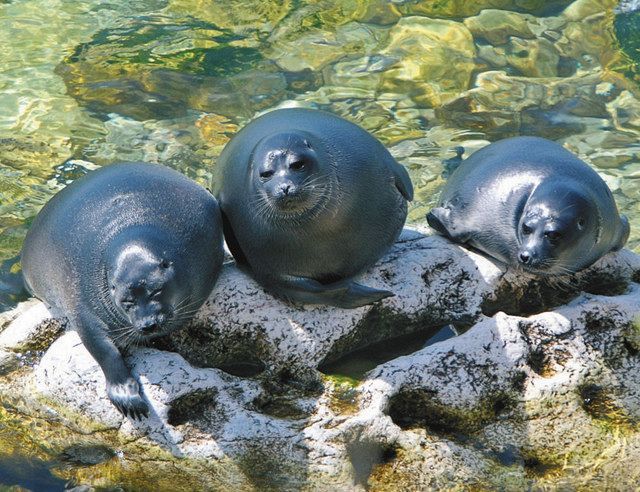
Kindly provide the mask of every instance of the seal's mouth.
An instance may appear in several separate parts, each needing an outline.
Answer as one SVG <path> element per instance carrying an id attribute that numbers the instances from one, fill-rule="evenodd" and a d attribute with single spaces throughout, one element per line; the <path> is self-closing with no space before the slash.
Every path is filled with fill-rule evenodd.
<path id="1" fill-rule="evenodd" d="M 308 206 L 307 201 L 305 193 L 297 192 L 298 193 L 280 194 L 272 198 L 272 202 L 278 209 L 289 212 L 305 210 Z"/>

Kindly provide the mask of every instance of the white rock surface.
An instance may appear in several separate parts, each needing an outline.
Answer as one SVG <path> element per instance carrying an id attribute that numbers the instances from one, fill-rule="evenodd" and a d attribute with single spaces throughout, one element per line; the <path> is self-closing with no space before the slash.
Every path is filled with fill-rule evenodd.
<path id="1" fill-rule="evenodd" d="M 608 419 L 600 407 L 584 403 L 595 395 L 616 411 L 620 425 L 640 419 L 640 326 L 640 285 L 640 257 L 626 250 L 607 256 L 585 273 L 557 284 L 556 289 L 516 272 L 508 272 L 488 259 L 438 238 L 407 230 L 396 246 L 362 280 L 365 284 L 392 290 L 397 294 L 379 305 L 350 310 L 313 306 L 296 307 L 274 299 L 231 264 L 227 264 L 215 290 L 191 326 L 157 346 L 175 348 L 176 352 L 141 347 L 127 358 L 153 410 L 149 418 L 139 422 L 122 418 L 106 399 L 103 375 L 74 332 L 66 333 L 52 344 L 33 371 L 20 371 L 15 380 L 28 391 L 34 390 L 48 401 L 133 436 L 144 436 L 178 456 L 208 458 L 242 458 L 258 451 L 277 473 L 286 474 L 288 484 L 302 484 L 314 476 L 327 477 L 326 486 L 351 486 L 390 478 L 400 484 L 405 471 L 419 487 L 436 487 L 449 480 L 470 485 L 495 474 L 496 459 L 506 453 L 513 458 L 519 478 L 525 481 L 528 463 L 543 460 L 545 448 L 555 459 L 586 456 L 603 444 L 598 422 Z M 355 388 L 346 388 L 326 379 L 324 391 L 317 388 L 319 364 L 355 348 L 406 333 L 431 330 L 448 323 L 472 326 L 466 333 L 380 365 Z M 7 351 L 26 346 L 51 320 L 40 304 L 31 304 L 0 333 L 0 347 Z M 262 363 L 266 370 L 252 377 L 236 377 L 214 366 L 229 363 L 232 358 Z M 634 430 L 627 439 L 639 449 L 628 456 L 640 458 L 640 439 Z M 600 293 L 578 294 L 570 285 Z M 470 442 L 455 438 L 461 432 L 474 437 Z M 521 310 L 540 313 L 525 317 L 515 315 Z M 385 468 L 385 459 L 394 461 L 393 468 Z M 354 400 L 344 405 L 344 392 Z M 572 299 L 567 305 L 548 308 Z M 513 313 L 495 312 L 502 308 Z"/>

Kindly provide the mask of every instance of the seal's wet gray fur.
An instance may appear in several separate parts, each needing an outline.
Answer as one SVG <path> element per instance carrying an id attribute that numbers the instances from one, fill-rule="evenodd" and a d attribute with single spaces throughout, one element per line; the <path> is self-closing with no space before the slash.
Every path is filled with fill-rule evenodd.
<path id="1" fill-rule="evenodd" d="M 238 262 L 248 267 L 252 275 L 269 290 L 277 295 L 297 302 L 328 304 L 352 309 L 376 301 L 393 294 L 356 283 L 353 278 L 374 264 L 396 240 L 406 219 L 407 201 L 412 199 L 413 189 L 407 171 L 396 162 L 382 144 L 362 128 L 330 113 L 306 109 L 282 109 L 265 114 L 250 123 L 239 132 L 224 149 L 217 163 L 217 175 L 214 179 L 213 188 L 222 209 L 227 243 Z"/>
<path id="2" fill-rule="evenodd" d="M 585 163 L 557 143 L 539 137 L 515 137 L 494 143 L 476 152 L 458 167 L 444 186 L 438 206 L 427 215 L 428 222 L 435 229 L 452 240 L 472 246 L 507 264 L 521 267 L 534 273 L 555 275 L 575 272 L 587 267 L 609 251 L 620 249 L 625 243 L 630 232 L 627 218 L 619 215 L 612 193 L 598 174 Z"/>
<path id="3" fill-rule="evenodd" d="M 205 300 L 211 291 L 220 271 L 223 257 L 221 216 L 217 202 L 210 193 L 179 173 L 163 166 L 139 163 L 109 165 L 82 177 L 62 190 L 47 203 L 35 219 L 27 235 L 22 252 L 22 267 L 27 288 L 36 296 L 68 318 L 72 327 L 77 330 L 85 346 L 104 371 L 109 398 L 120 411 L 137 418 L 148 413 L 147 405 L 125 364 L 119 349 L 131 343 L 166 333 L 180 326 Z"/>

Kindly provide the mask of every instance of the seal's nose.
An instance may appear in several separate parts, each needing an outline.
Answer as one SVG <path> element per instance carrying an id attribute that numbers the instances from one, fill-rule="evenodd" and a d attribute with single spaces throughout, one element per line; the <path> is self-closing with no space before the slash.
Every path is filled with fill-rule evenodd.
<path id="1" fill-rule="evenodd" d="M 531 257 L 529 253 L 527 252 L 521 252 L 519 255 L 519 259 L 521 263 L 526 265 L 527 264 L 531 261 Z"/>
<path id="2" fill-rule="evenodd" d="M 282 186 L 281 184 L 280 190 L 285 196 L 289 195 L 289 193 L 291 188 L 291 184 L 283 184 Z"/>
<path id="3" fill-rule="evenodd" d="M 165 318 L 164 314 L 159 314 L 155 316 L 150 316 L 146 317 L 140 321 L 137 327 L 139 331 L 146 335 L 154 333 L 160 331 L 162 323 L 164 322 Z"/>

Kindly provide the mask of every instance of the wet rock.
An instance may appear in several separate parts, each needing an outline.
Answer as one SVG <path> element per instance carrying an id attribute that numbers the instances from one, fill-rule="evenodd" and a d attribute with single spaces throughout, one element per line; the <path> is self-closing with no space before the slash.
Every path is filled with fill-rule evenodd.
<path id="1" fill-rule="evenodd" d="M 580 21 L 594 15 L 601 14 L 603 10 L 615 7 L 619 3 L 615 0 L 575 0 L 562 12 L 562 16 L 572 21 Z"/>
<path id="2" fill-rule="evenodd" d="M 374 26 L 356 22 L 351 22 L 331 30 L 314 29 L 295 36 L 290 35 L 286 37 L 272 36 L 272 44 L 265 54 L 269 58 L 275 61 L 279 67 L 286 71 L 296 72 L 308 69 L 316 71 L 320 70 L 331 63 L 348 56 L 357 55 L 363 55 L 375 51 L 386 35 L 386 30 Z"/>
<path id="3" fill-rule="evenodd" d="M 510 36 L 515 36 L 520 38 L 531 39 L 535 37 L 530 28 L 529 24 L 534 18 L 530 16 L 504 10 L 484 9 L 478 16 L 466 18 L 464 23 L 476 39 L 481 38 L 493 45 L 500 45 L 506 43 Z"/>
<path id="4" fill-rule="evenodd" d="M 450 99 L 456 94 L 468 88 L 475 65 L 474 60 L 476 52 L 471 33 L 465 25 L 459 22 L 417 17 L 402 18 L 389 32 L 389 42 L 381 54 L 387 57 L 397 59 L 397 63 L 392 66 L 383 73 L 382 89 L 391 92 L 405 92 L 411 94 L 416 103 L 430 107 L 437 106 Z"/>
<path id="5" fill-rule="evenodd" d="M 448 0 L 436 2 L 425 0 L 413 1 L 401 0 L 395 2 L 399 11 L 406 15 L 423 15 L 431 17 L 456 18 L 473 16 L 485 9 L 511 10 L 515 11 L 541 15 L 548 15 L 557 12 L 573 0 L 556 0 L 552 1 L 536 0 L 454 0 Z"/>
<path id="6" fill-rule="evenodd" d="M 190 326 L 154 347 L 134 349 L 126 359 L 152 408 L 150 417 L 142 421 L 125 420 L 107 400 L 102 372 L 73 331 L 57 338 L 34 369 L 15 373 L 10 392 L 22 387 L 31 399 L 34 393 L 64 419 L 75 413 L 136 439 L 141 453 L 147 444 L 156 443 L 176 456 L 234 461 L 246 475 L 266 486 L 265 476 L 255 464 L 256 459 L 274 469 L 277 484 L 289 477 L 300 485 L 331 476 L 327 486 L 379 483 L 403 469 L 422 487 L 445 478 L 459 484 L 496 483 L 495 474 L 508 473 L 514 465 L 525 480 L 527 467 L 539 461 L 552 467 L 568 458 L 578 469 L 605 441 L 598 427 L 603 420 L 618 426 L 624 416 L 631 422 L 640 417 L 640 405 L 630 396 L 640 393 L 632 374 L 637 366 L 637 318 L 640 314 L 640 257 L 626 250 L 608 256 L 574 278 L 550 283 L 509 271 L 480 255 L 415 230 L 406 230 L 397 245 L 361 280 L 366 284 L 395 291 L 396 296 L 374 306 L 348 310 L 319 306 L 295 306 L 278 301 L 228 263 L 212 295 Z M 322 384 L 317 367 L 373 342 L 393 339 L 405 333 L 424 333 L 450 323 L 469 330 L 464 334 L 383 362 L 360 382 Z M 51 319 L 40 303 L 31 302 L 4 317 L 8 323 L 0 335 L 6 347 L 25 347 L 41 337 Z M 585 409 L 578 396 L 585 383 L 603 388 L 602 403 Z M 231 361 L 263 364 L 261 371 L 234 375 L 223 369 Z M 505 444 L 510 446 L 511 465 L 496 472 L 495 456 L 503 456 Z M 580 435 L 566 455 L 566 440 L 572 431 Z M 607 420 L 606 409 L 615 410 L 616 417 Z M 640 436 L 629 426 L 630 438 L 640 440 Z M 0 379 L 0 394 L 8 390 Z M 545 457 L 545 448 L 556 454 Z"/>
<path id="7" fill-rule="evenodd" d="M 523 39 L 512 36 L 506 46 L 506 56 L 508 64 L 518 70 L 522 75 L 530 77 L 553 77 L 557 76 L 560 56 L 556 50 L 553 43 L 543 38 L 534 40 Z"/>
<path id="8" fill-rule="evenodd" d="M 627 129 L 636 131 L 640 130 L 640 101 L 630 92 L 624 89 L 616 99 L 607 104 L 607 109 L 611 115 L 612 120 L 616 128 L 622 130 Z"/>
<path id="9" fill-rule="evenodd" d="M 581 0 L 573 3 L 564 11 L 561 17 L 569 21 L 561 31 L 562 36 L 555 41 L 555 45 L 560 54 L 564 57 L 578 61 L 580 69 L 584 72 L 608 66 L 611 61 L 616 59 L 620 56 L 616 47 L 617 43 L 613 35 L 614 30 L 612 25 L 613 17 L 605 14 L 605 9 L 614 7 L 617 2 L 610 0 L 604 2 L 589 0 Z"/>
<path id="10" fill-rule="evenodd" d="M 436 115 L 444 121 L 455 127 L 476 129 L 484 132 L 488 136 L 499 138 L 519 134 L 531 134 L 556 139 L 589 130 L 601 129 L 608 114 L 606 105 L 611 99 L 610 92 L 602 93 L 598 88 L 603 81 L 600 73 L 563 78 L 535 78 L 509 75 L 503 71 L 489 71 L 478 74 L 475 87 L 465 92 L 436 110 Z M 621 90 L 623 82 L 613 81 L 614 93 Z"/>
<path id="11" fill-rule="evenodd" d="M 94 112 L 105 114 L 116 113 L 139 120 L 185 117 L 189 108 L 231 116 L 253 116 L 256 112 L 278 103 L 283 97 L 288 82 L 275 64 L 264 59 L 259 49 L 249 43 L 241 43 L 228 32 L 206 23 L 195 25 L 185 22 L 167 23 L 156 18 L 128 19 L 120 28 L 100 31 L 88 42 L 82 44 L 55 69 L 64 80 L 70 95 Z"/>
<path id="12" fill-rule="evenodd" d="M 291 9 L 291 1 L 274 1 L 254 0 L 250 1 L 242 0 L 203 2 L 196 0 L 170 0 L 167 7 L 167 11 L 184 16 L 190 16 L 212 24 L 219 28 L 231 30 L 236 33 L 245 35 L 253 31 L 267 33 L 272 31 L 289 13 Z"/>
<path id="13" fill-rule="evenodd" d="M 110 448 L 101 444 L 95 445 L 87 443 L 81 443 L 79 444 L 74 444 L 64 449 L 60 455 L 60 459 L 67 465 L 88 466 L 96 465 L 108 461 L 116 456 L 116 452 Z"/>

